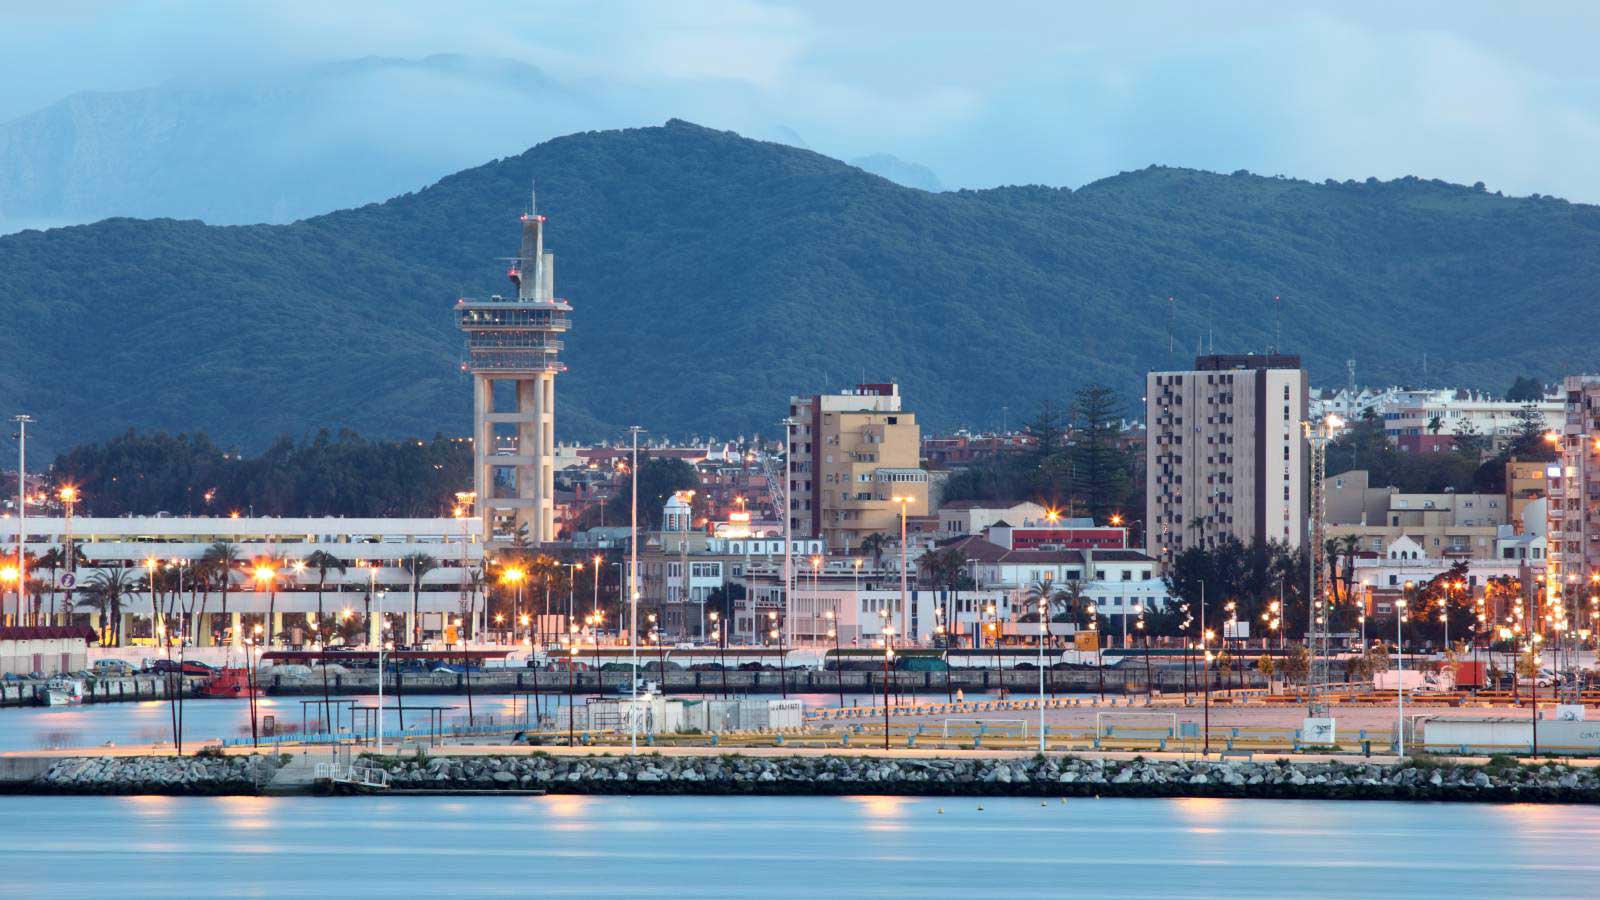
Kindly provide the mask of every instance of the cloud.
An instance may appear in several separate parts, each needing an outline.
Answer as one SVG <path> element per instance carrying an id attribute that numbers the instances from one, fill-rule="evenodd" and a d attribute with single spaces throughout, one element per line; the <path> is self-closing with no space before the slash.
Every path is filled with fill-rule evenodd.
<path id="1" fill-rule="evenodd" d="M 1160 0 L 1129 6 L 928 0 L 918 3 L 746 0 L 555 0 L 456 5 L 407 0 L 375 6 L 296 0 L 258 5 L 70 0 L 8 14 L 0 35 L 0 119 L 14 117 L 72 91 L 129 89 L 173 78 L 265 78 L 282 68 L 373 55 L 416 58 L 442 52 L 518 60 L 599 101 L 606 114 L 587 127 L 649 123 L 679 116 L 760 136 L 790 126 L 819 151 L 846 158 L 885 152 L 932 167 L 948 186 L 1033 182 L 1074 185 L 1153 162 L 1321 179 L 1411 174 L 1488 183 L 1491 188 L 1600 200 L 1600 176 L 1588 164 L 1600 151 L 1600 80 L 1590 49 L 1600 34 L 1600 9 L 1559 3 L 1512 11 L 1497 2 L 1219 2 L 1200 4 Z"/>

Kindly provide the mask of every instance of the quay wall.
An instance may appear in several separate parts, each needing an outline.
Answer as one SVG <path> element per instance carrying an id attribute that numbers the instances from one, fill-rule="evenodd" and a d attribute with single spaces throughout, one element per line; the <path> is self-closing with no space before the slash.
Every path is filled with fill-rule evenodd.
<path id="1" fill-rule="evenodd" d="M 420 791 L 544 790 L 551 793 L 592 794 L 845 795 L 880 794 L 936 796 L 1139 797 L 1198 797 L 1600 803 L 1600 776 L 1596 769 L 1555 764 L 1521 765 L 1504 760 L 1484 766 L 1415 760 L 1396 765 L 1335 762 L 1086 758 L 1063 755 L 991 757 L 892 757 L 877 755 L 558 755 L 535 753 L 499 756 L 395 755 L 371 761 L 389 771 L 392 787 Z M 289 780 L 277 774 L 286 756 L 56 758 L 45 769 L 16 769 L 0 791 L 52 794 L 255 794 L 272 784 L 282 792 Z M 319 789 L 308 777 L 298 783 L 300 793 Z"/>

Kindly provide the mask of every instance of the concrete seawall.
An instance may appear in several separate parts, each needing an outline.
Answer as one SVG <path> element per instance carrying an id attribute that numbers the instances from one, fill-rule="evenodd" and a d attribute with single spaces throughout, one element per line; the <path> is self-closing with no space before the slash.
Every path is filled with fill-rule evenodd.
<path id="1" fill-rule="evenodd" d="M 1399 765 L 1320 762 L 1078 758 L 1073 756 L 943 757 L 892 758 L 879 755 L 556 755 L 536 754 L 384 757 L 376 763 L 389 771 L 392 787 L 422 791 L 543 790 L 554 794 L 721 794 L 832 795 L 869 793 L 938 796 L 1072 796 L 1198 797 L 1600 803 L 1600 771 L 1562 765 L 1467 765 L 1414 761 Z M 227 757 L 12 757 L 0 762 L 0 792 L 46 794 L 224 794 L 303 793 L 314 790 L 308 760 L 271 756 Z"/>

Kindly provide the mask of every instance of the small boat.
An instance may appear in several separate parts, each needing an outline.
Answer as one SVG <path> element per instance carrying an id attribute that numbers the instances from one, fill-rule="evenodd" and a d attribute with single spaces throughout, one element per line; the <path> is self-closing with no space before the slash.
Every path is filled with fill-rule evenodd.
<path id="1" fill-rule="evenodd" d="M 45 706 L 64 706 L 82 704 L 84 694 L 84 684 L 76 679 L 59 675 L 47 680 L 42 696 Z"/>
<path id="2" fill-rule="evenodd" d="M 248 669 L 243 668 L 222 668 L 200 688 L 200 692 L 203 696 L 220 698 L 249 697 L 251 692 Z"/>

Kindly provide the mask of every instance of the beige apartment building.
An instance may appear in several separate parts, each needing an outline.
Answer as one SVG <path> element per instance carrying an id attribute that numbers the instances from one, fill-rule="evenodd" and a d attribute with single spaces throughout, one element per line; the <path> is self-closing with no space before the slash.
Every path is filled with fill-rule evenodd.
<path id="1" fill-rule="evenodd" d="M 1149 372 L 1146 385 L 1147 447 L 1146 521 L 1148 551 L 1165 565 L 1188 547 L 1209 547 L 1230 536 L 1247 544 L 1257 540 L 1300 545 L 1306 530 L 1308 463 L 1303 427 L 1308 402 L 1306 374 L 1297 355 L 1200 355 L 1193 370 Z"/>
<path id="2" fill-rule="evenodd" d="M 831 553 L 848 553 L 856 550 L 869 535 L 879 533 L 898 539 L 902 504 L 894 498 L 906 498 L 905 513 L 915 518 L 929 513 L 929 478 L 920 464 L 920 430 L 914 414 L 903 410 L 897 384 L 860 384 L 852 391 L 791 398 L 791 481 L 793 534 L 820 536 Z"/>
<path id="3" fill-rule="evenodd" d="M 1547 584 L 1552 592 L 1561 584 L 1571 588 L 1586 583 L 1600 571 L 1600 375 L 1567 376 L 1563 384 L 1563 413 L 1560 434 L 1561 457 L 1547 470 L 1548 520 Z"/>
<path id="4" fill-rule="evenodd" d="M 1353 470 L 1325 478 L 1327 537 L 1343 542 L 1347 538 L 1356 538 L 1357 552 L 1382 558 L 1401 537 L 1409 538 L 1430 559 L 1493 559 L 1502 526 L 1509 523 L 1507 498 L 1502 494 L 1439 493 L 1435 494 L 1405 494 L 1393 486 L 1371 487 L 1367 470 Z"/>

